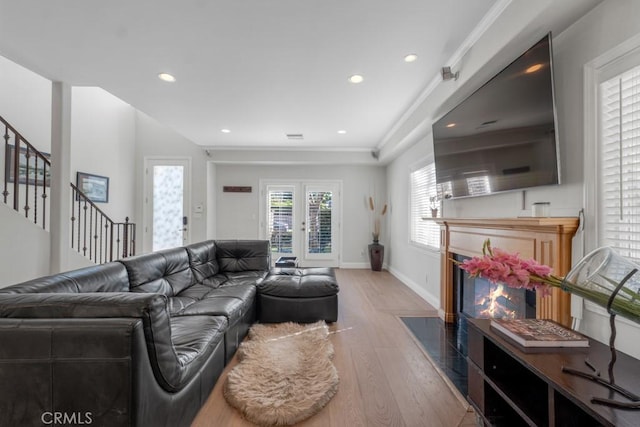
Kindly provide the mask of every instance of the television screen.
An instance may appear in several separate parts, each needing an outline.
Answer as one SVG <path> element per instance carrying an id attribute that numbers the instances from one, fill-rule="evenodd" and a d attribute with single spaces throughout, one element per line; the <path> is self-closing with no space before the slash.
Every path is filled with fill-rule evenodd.
<path id="1" fill-rule="evenodd" d="M 434 156 L 436 171 L 436 180 L 444 197 L 451 198 L 483 195 L 492 193 L 560 183 L 557 141 L 555 129 L 555 106 L 554 101 L 551 38 L 549 34 L 514 61 L 456 107 L 433 124 Z"/>

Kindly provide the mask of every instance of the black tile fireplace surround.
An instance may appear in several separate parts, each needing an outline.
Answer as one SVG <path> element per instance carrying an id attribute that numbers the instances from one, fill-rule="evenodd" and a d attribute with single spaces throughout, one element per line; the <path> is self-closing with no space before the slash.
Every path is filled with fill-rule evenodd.
<path id="1" fill-rule="evenodd" d="M 510 317 L 519 318 L 536 318 L 536 297 L 535 292 L 519 289 L 513 289 L 491 284 L 488 280 L 477 278 L 471 278 L 465 271 L 454 265 L 454 294 L 456 305 L 456 321 L 452 323 L 444 323 L 440 318 L 410 317 L 403 317 L 402 320 L 425 350 L 432 361 L 457 389 L 466 398 L 468 389 L 467 352 L 467 325 L 470 318 Z M 454 259 L 458 262 L 462 262 L 469 257 L 455 254 Z"/>

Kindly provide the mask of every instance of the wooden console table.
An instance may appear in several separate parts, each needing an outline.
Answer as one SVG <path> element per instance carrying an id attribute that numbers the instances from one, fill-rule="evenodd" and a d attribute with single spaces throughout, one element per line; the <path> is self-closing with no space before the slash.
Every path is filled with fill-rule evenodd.
<path id="1" fill-rule="evenodd" d="M 608 380 L 607 367 L 610 355 L 608 346 L 591 339 L 589 348 L 544 349 L 528 350 L 529 352 L 491 329 L 489 319 L 470 319 L 468 325 L 468 398 L 487 425 L 572 426 L 640 426 L 640 411 L 624 410 L 592 403 L 590 398 L 597 397 L 628 401 L 616 393 L 611 395 L 608 389 L 589 380 L 562 372 L 564 366 L 583 371 L 590 371 L 584 361 L 587 356 L 592 365 L 600 370 L 604 379 Z M 640 361 L 619 352 L 614 371 L 615 383 L 640 396 Z"/>
<path id="2" fill-rule="evenodd" d="M 456 322 L 456 312 L 453 277 L 453 255 L 477 256 L 481 254 L 483 243 L 487 238 L 491 239 L 492 246 L 511 252 L 518 252 L 524 258 L 532 258 L 553 268 L 555 274 L 563 277 L 571 268 L 571 241 L 579 225 L 579 219 L 575 217 L 523 217 L 521 218 L 439 218 L 434 221 L 440 225 L 441 233 L 441 308 L 444 321 L 448 323 Z M 570 295 L 558 289 L 553 289 L 551 296 L 544 298 L 536 297 L 536 318 L 552 319 L 566 326 L 570 326 Z"/>

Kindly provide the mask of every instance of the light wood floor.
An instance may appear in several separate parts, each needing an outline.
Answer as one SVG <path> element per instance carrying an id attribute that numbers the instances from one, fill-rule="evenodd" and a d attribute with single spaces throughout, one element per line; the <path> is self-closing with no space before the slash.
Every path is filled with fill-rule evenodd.
<path id="1" fill-rule="evenodd" d="M 340 287 L 339 300 L 339 320 L 329 328 L 336 333 L 329 335 L 335 350 L 334 363 L 339 373 L 340 383 L 338 392 L 321 412 L 299 425 L 324 427 L 389 426 L 475 426 L 475 415 L 459 394 L 454 393 L 430 362 L 420 345 L 416 343 L 398 316 L 437 316 L 437 311 L 387 272 L 374 272 L 367 270 L 350 270 L 336 269 Z M 222 394 L 222 388 L 228 372 L 237 362 L 235 357 L 225 370 L 205 404 L 193 422 L 192 427 L 221 427 L 252 426 L 234 409 L 227 404 Z"/>

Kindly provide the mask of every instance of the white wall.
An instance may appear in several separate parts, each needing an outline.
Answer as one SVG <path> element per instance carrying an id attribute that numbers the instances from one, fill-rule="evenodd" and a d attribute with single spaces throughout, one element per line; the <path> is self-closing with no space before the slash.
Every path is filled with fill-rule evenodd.
<path id="1" fill-rule="evenodd" d="M 17 131 L 40 151 L 50 152 L 51 130 L 51 99 L 52 89 L 50 81 L 0 56 L 0 115 L 12 125 Z M 50 244 L 49 233 L 25 219 L 23 213 L 19 214 L 2 203 L 0 198 L 0 273 L 0 287 L 48 274 L 50 266 L 49 257 L 49 248 Z M 5 157 L 4 138 L 0 150 L 0 170 L 4 171 Z M 4 174 L 0 173 L 0 183 L 4 183 Z M 4 136 L 4 126 L 1 132 Z"/>
<path id="2" fill-rule="evenodd" d="M 584 83 L 583 74 L 585 65 L 632 37 L 640 35 L 640 2 L 633 0 L 607 0 L 566 31 L 559 35 L 554 45 L 556 58 L 560 102 L 559 121 L 562 126 L 561 135 L 566 143 L 567 149 L 564 154 L 564 162 L 572 173 L 569 177 L 570 188 L 574 188 L 574 181 L 577 194 L 582 195 L 582 186 L 584 182 L 584 174 L 592 174 L 596 172 L 591 168 L 582 168 L 585 150 L 584 141 Z M 609 334 L 608 317 L 601 308 L 586 303 L 580 330 L 602 342 L 608 342 Z M 617 316 L 618 334 L 615 347 L 636 357 L 640 357 L 640 329 L 638 325 Z M 584 251 L 590 251 L 597 244 L 594 216 L 588 212 L 585 230 L 587 244 Z M 580 259 L 584 254 L 581 245 L 574 245 L 574 259 Z M 552 201 L 552 205 L 563 206 L 563 201 Z M 585 203 L 580 196 L 581 205 Z M 572 200 L 578 195 L 572 195 Z"/>
<path id="3" fill-rule="evenodd" d="M 552 216 L 577 216 L 584 205 L 583 189 L 585 173 L 595 173 L 591 170 L 584 171 L 583 69 L 584 65 L 631 37 L 640 33 L 640 2 L 632 0 L 607 0 L 553 39 L 558 129 L 563 183 L 559 186 L 541 187 L 521 192 L 512 192 L 489 196 L 448 201 L 444 203 L 444 217 L 509 217 L 530 215 L 530 204 L 536 201 L 550 201 Z M 431 260 L 428 254 L 423 256 L 403 238 L 392 238 L 391 270 L 400 277 L 421 284 L 429 296 L 440 298 L 439 288 L 433 283 L 424 284 L 425 268 L 428 277 L 439 276 L 440 272 L 439 265 Z M 395 199 L 408 183 L 408 166 L 411 160 L 432 151 L 432 140 L 430 134 L 393 161 L 389 167 L 389 190 Z M 596 339 L 605 342 L 609 339 L 608 318 L 587 306 L 582 323 L 581 330 Z M 637 338 L 640 333 L 637 327 L 625 320 L 619 320 L 620 327 L 617 343 L 618 348 L 640 358 L 640 342 Z M 489 60 L 500 50 L 503 40 L 483 37 L 474 48 L 476 57 L 483 55 Z M 438 110 L 442 113 L 456 104 L 448 100 L 442 100 L 442 93 L 435 93 L 425 102 L 434 102 L 427 109 L 431 111 Z M 402 235 L 404 218 L 393 215 L 392 222 L 393 236 Z M 582 236 L 578 235 L 574 240 L 574 261 L 583 257 Z M 587 223 L 587 233 L 594 233 L 594 224 Z M 478 62 L 473 72 L 479 74 L 482 63 Z M 448 99 L 461 99 L 461 94 L 452 94 Z M 528 44 L 532 44 L 537 40 L 534 36 Z"/>
<path id="4" fill-rule="evenodd" d="M 109 203 L 97 203 L 98 207 L 102 210 L 115 222 L 124 222 L 127 215 L 132 223 L 137 221 L 134 210 L 136 197 L 135 188 L 131 183 L 135 181 L 135 111 L 131 106 L 100 88 L 92 87 L 73 87 L 72 92 L 72 114 L 70 182 L 76 183 L 76 171 L 109 177 Z"/>
<path id="5" fill-rule="evenodd" d="M 130 216 L 131 221 L 136 221 L 134 209 L 136 200 L 135 187 L 131 185 L 135 178 L 135 109 L 99 88 L 73 88 L 72 103 L 71 167 L 69 171 L 69 182 L 75 182 L 75 174 L 77 170 L 110 177 L 110 203 L 99 206 L 116 221 L 124 221 L 125 216 Z M 40 151 L 50 152 L 52 87 L 50 81 L 0 56 L 0 114 Z M 7 210 L 12 214 L 2 221 L 2 238 L 0 242 L 0 269 L 3 273 L 0 279 L 0 285 L 7 285 L 50 273 L 50 239 L 48 233 L 30 223 L 3 205 L 3 214 Z M 68 269 L 89 265 L 84 259 L 70 258 Z M 4 167 L 4 145 L 0 151 L 0 161 Z M 4 175 L 0 174 L 0 182 L 4 180 Z"/>
<path id="6" fill-rule="evenodd" d="M 32 144 L 40 151 L 50 152 L 51 130 L 51 103 L 52 87 L 50 81 L 5 58 L 0 55 L 0 115 L 6 120 Z M 4 156 L 4 148 L 2 150 L 0 156 Z"/>
<path id="7" fill-rule="evenodd" d="M 0 288 L 41 276 L 48 275 L 50 270 L 49 254 L 50 242 L 50 234 L 31 222 L 25 220 L 23 216 L 0 202 Z"/>
<path id="8" fill-rule="evenodd" d="M 190 242 L 197 242 L 207 239 L 207 168 L 207 157 L 202 147 L 198 146 L 189 140 L 180 135 L 172 129 L 159 123 L 144 113 L 137 111 L 135 120 L 136 138 L 136 152 L 134 168 L 136 172 L 135 186 L 137 198 L 136 205 L 136 217 L 139 223 L 143 225 L 144 199 L 144 170 L 145 158 L 187 158 L 191 160 L 191 208 L 189 213 L 190 221 L 190 232 L 189 236 Z M 139 226 L 137 237 L 138 244 L 137 253 L 149 252 L 151 248 L 142 247 L 144 228 Z M 199 215 L 194 213 L 193 208 L 197 205 L 205 206 L 205 212 Z"/>
<path id="9" fill-rule="evenodd" d="M 410 187 L 409 176 L 411 167 L 433 153 L 432 145 L 429 140 L 422 140 L 410 147 L 389 166 L 387 172 L 389 198 L 393 208 L 389 215 L 390 228 L 390 248 L 388 260 L 390 272 L 399 278 L 432 305 L 437 308 L 440 306 L 439 296 L 440 276 L 440 257 L 439 250 L 431 250 L 413 245 L 409 242 L 410 230 L 410 206 L 409 201 Z"/>
<path id="10" fill-rule="evenodd" d="M 342 223 L 343 235 L 341 261 L 342 267 L 366 267 L 368 263 L 367 245 L 371 242 L 370 212 L 367 205 L 367 198 L 372 194 L 379 202 L 387 199 L 385 168 L 380 166 L 312 165 L 234 165 L 216 164 L 215 169 L 215 181 L 212 185 L 216 195 L 215 205 L 217 209 L 215 215 L 216 238 L 243 238 L 252 239 L 265 237 L 259 235 L 259 223 L 260 179 L 321 180 L 339 180 L 343 182 L 342 207 L 343 216 Z M 221 190 L 223 186 L 252 186 L 252 193 L 225 193 Z M 385 244 L 388 240 L 388 228 L 382 224 L 381 243 Z"/>

